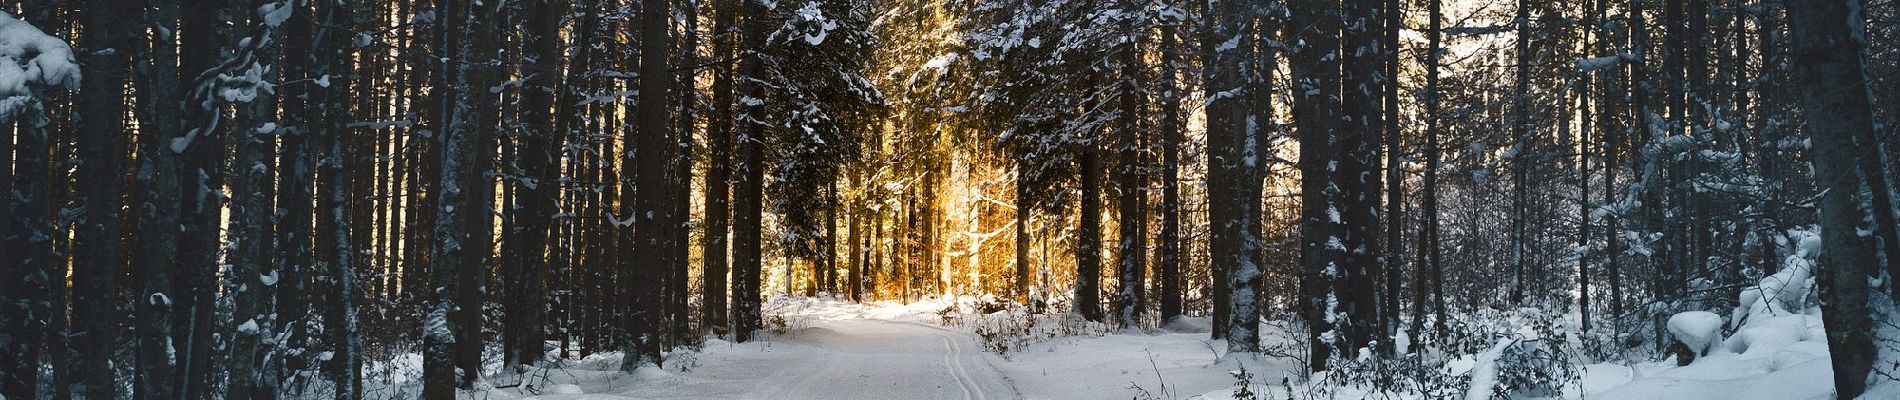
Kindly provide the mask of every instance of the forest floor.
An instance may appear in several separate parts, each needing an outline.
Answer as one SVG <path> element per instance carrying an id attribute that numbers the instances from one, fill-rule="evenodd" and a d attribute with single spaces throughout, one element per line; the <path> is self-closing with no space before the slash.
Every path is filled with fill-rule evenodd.
<path id="1" fill-rule="evenodd" d="M 1223 357 L 1225 342 L 1208 339 L 1205 319 L 1189 319 L 1164 327 L 1124 333 L 1102 324 L 1008 311 L 987 314 L 979 311 L 984 301 L 970 298 L 860 304 L 830 298 L 780 297 L 765 305 L 767 329 L 759 339 L 744 344 L 712 339 L 699 348 L 668 352 L 664 368 L 644 367 L 631 374 L 620 373 L 618 352 L 547 364 L 522 378 L 511 374 L 495 374 L 477 390 L 460 392 L 460 398 L 486 400 L 743 399 L 780 400 L 811 399 L 1201 399 L 1235 399 L 1236 369 L 1249 373 L 1248 388 L 1262 398 L 1418 398 L 1417 394 L 1378 394 L 1354 385 L 1320 388 L 1300 382 L 1300 360 L 1286 357 Z M 1547 399 L 1629 399 L 1790 400 L 1831 398 L 1825 348 L 1810 340 L 1789 339 L 1771 346 L 1757 340 L 1756 352 L 1716 354 L 1687 367 L 1676 367 L 1672 360 L 1578 365 L 1579 376 Z M 1814 335 L 1816 315 L 1784 315 L 1794 338 Z M 411 381 L 369 390 L 369 398 L 403 398 L 417 388 Z M 1439 374 L 1455 380 L 1474 368 L 1468 355 L 1450 361 Z M 1263 323 L 1264 342 L 1288 342 L 1291 329 Z"/>
<path id="2" fill-rule="evenodd" d="M 1165 333 L 1094 336 L 1054 336 L 1003 355 L 993 351 L 978 335 L 942 320 L 947 301 L 929 300 L 907 304 L 889 303 L 860 304 L 826 299 L 795 298 L 778 300 L 766 305 L 768 332 L 762 339 L 742 344 L 713 339 L 697 351 L 685 350 L 668 353 L 665 368 L 643 368 L 632 374 L 619 373 L 619 353 L 601 354 L 538 371 L 522 386 L 497 381 L 489 384 L 511 387 L 461 392 L 463 398 L 490 400 L 731 399 L 791 400 L 796 399 L 964 399 L 968 400 L 1132 398 L 1144 393 L 1163 399 L 1181 398 L 1234 387 L 1233 362 L 1217 362 L 1215 348 L 1224 344 L 1206 339 L 1206 333 Z M 1268 367 L 1266 361 L 1249 361 L 1246 368 L 1256 372 Z M 1268 374 L 1278 383 L 1281 371 Z"/>

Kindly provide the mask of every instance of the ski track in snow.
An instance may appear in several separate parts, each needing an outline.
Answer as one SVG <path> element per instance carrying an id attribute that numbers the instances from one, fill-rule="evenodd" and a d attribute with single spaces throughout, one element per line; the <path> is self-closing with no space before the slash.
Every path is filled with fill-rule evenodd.
<path id="1" fill-rule="evenodd" d="M 962 363 L 966 360 L 962 355 L 962 349 L 959 343 L 962 338 L 961 334 L 952 335 L 952 333 L 942 329 L 919 324 L 912 324 L 891 322 L 891 323 L 925 328 L 934 335 L 941 338 L 946 348 L 946 352 L 943 360 L 947 370 L 958 380 L 959 387 L 963 393 L 963 398 L 967 400 L 987 400 L 987 396 L 983 392 L 980 385 L 976 381 L 967 371 Z M 882 322 L 890 321 L 876 320 Z"/>
<path id="2" fill-rule="evenodd" d="M 670 368 L 666 371 L 645 370 L 632 376 L 618 375 L 610 371 L 586 371 L 584 375 L 595 375 L 598 380 L 580 382 L 586 394 L 546 394 L 523 397 L 541 400 L 658 399 L 748 399 L 771 400 L 819 399 L 948 399 L 981 400 L 1021 398 L 1003 374 L 983 358 L 987 355 L 969 346 L 975 339 L 971 335 L 917 322 L 868 318 L 813 321 L 811 326 L 747 344 L 718 344 L 729 347 L 701 354 L 696 366 L 685 372 Z"/>

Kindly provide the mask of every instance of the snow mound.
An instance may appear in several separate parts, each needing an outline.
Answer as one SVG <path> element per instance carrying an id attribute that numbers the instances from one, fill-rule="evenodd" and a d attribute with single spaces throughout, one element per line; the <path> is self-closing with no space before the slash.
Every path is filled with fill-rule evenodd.
<path id="1" fill-rule="evenodd" d="M 1731 319 L 1735 325 L 1742 326 L 1752 318 L 1769 318 L 1776 315 L 1796 314 L 1795 310 L 1801 310 L 1807 296 L 1813 286 L 1812 273 L 1814 266 L 1813 257 L 1817 256 L 1820 250 L 1819 238 L 1814 235 L 1807 234 L 1800 240 L 1799 249 L 1784 261 L 1784 266 L 1776 273 L 1760 280 L 1756 286 L 1743 290 L 1739 298 L 1741 304 L 1734 312 Z"/>
<path id="2" fill-rule="evenodd" d="M 1707 355 L 1713 344 L 1719 342 L 1719 335 L 1723 322 L 1721 316 L 1705 311 L 1690 311 L 1676 314 L 1667 321 L 1667 328 L 1673 337 L 1687 346 L 1698 355 Z"/>
<path id="3" fill-rule="evenodd" d="M 553 394 L 571 394 L 569 395 L 585 394 L 581 387 L 575 384 L 558 384 L 548 388 L 548 393 Z"/>
<path id="4" fill-rule="evenodd" d="M 1671 317 L 1667 324 L 1671 335 L 1703 355 L 1687 366 L 1678 367 L 1669 362 L 1628 365 L 1601 364 L 1589 366 L 1584 389 L 1587 398 L 1701 400 L 1771 400 L 1832 399 L 1831 370 L 1818 302 L 1812 298 L 1814 258 L 1822 245 L 1810 232 L 1795 231 L 1790 234 L 1799 244 L 1775 274 L 1762 278 L 1756 286 L 1744 289 L 1738 296 L 1738 305 L 1729 321 L 1735 333 L 1724 339 L 1719 335 L 1724 322 L 1716 314 L 1699 311 L 1684 312 Z"/>
<path id="5" fill-rule="evenodd" d="M 1169 320 L 1163 325 L 1163 329 L 1169 332 L 1178 333 L 1207 333 L 1211 332 L 1211 319 L 1207 317 L 1198 317 L 1178 316 Z"/>

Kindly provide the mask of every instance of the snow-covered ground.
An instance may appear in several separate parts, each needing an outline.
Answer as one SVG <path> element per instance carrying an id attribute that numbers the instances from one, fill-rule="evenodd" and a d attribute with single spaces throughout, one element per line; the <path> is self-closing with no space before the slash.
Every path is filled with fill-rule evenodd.
<path id="1" fill-rule="evenodd" d="M 1289 358 L 1223 357 L 1225 343 L 1206 338 L 1204 319 L 1186 319 L 1159 330 L 1119 333 L 1105 326 L 1046 315 L 1028 315 L 1016 310 L 984 315 L 976 310 L 977 298 L 858 304 L 834 299 L 793 297 L 775 299 L 766 305 L 768 331 L 762 339 L 744 344 L 711 339 L 702 349 L 669 352 L 665 368 L 644 368 L 632 374 L 618 373 L 619 355 L 611 353 L 553 364 L 533 372 L 522 386 L 520 377 L 491 377 L 482 390 L 462 393 L 465 398 L 503 400 L 666 399 L 1231 399 L 1237 384 L 1233 372 L 1244 367 L 1251 376 L 1249 390 L 1263 398 L 1423 398 L 1414 394 L 1375 394 L 1356 386 L 1317 388 L 1301 382 L 1299 361 Z M 1671 360 L 1623 364 L 1603 363 L 1583 366 L 1581 379 L 1564 386 L 1560 399 L 1804 400 L 1832 398 L 1829 364 L 1819 334 L 1818 314 L 1783 313 L 1749 322 L 1739 333 L 1709 345 L 1711 354 L 1680 368 Z M 1452 377 L 1487 370 L 1479 357 L 1466 356 L 1447 364 Z M 397 398 L 417 391 L 413 383 L 371 388 L 371 397 Z M 996 338 L 997 325 L 1019 323 L 1014 342 Z M 1287 337 L 1286 328 L 1264 323 L 1263 331 L 1271 341 Z M 1697 323 L 1686 323 L 1685 329 L 1703 330 L 1721 327 Z"/>
<path id="2" fill-rule="evenodd" d="M 491 377 L 482 390 L 461 393 L 463 398 L 501 400 L 708 399 L 1091 399 L 1132 398 L 1146 392 L 1159 399 L 1181 399 L 1234 387 L 1235 360 L 1216 362 L 1216 350 L 1225 344 L 1207 339 L 1207 334 L 1159 332 L 1052 337 L 1002 355 L 990 350 L 972 330 L 976 323 L 943 318 L 950 301 L 928 300 L 906 304 L 891 302 L 860 304 L 831 299 L 779 298 L 766 305 L 769 332 L 762 339 L 742 344 L 712 339 L 698 351 L 684 350 L 668 353 L 666 368 L 644 368 L 632 374 L 620 374 L 618 353 L 601 354 L 532 372 L 523 386 L 513 377 Z M 1245 361 L 1248 372 L 1276 381 L 1289 371 L 1261 358 Z M 370 397 L 399 397 L 419 391 L 412 381 L 391 386 L 370 386 Z M 412 364 L 399 369 L 414 371 Z"/>

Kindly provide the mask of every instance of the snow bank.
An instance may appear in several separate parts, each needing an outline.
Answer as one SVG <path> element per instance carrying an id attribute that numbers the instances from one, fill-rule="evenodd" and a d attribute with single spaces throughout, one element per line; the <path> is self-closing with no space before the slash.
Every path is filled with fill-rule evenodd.
<path id="1" fill-rule="evenodd" d="M 1723 325 L 1722 318 L 1716 314 L 1704 311 L 1689 311 L 1674 315 L 1667 321 L 1667 329 L 1674 338 L 1685 345 L 1698 356 L 1703 356 L 1708 354 L 1714 344 L 1718 343 L 1720 330 Z"/>
<path id="2" fill-rule="evenodd" d="M 1738 294 L 1739 304 L 1727 322 L 1736 332 L 1725 339 L 1718 336 L 1723 322 L 1719 315 L 1696 310 L 1675 315 L 1667 322 L 1670 333 L 1703 356 L 1687 366 L 1676 367 L 1670 360 L 1628 365 L 1600 364 L 1588 366 L 1582 390 L 1588 398 L 1631 399 L 1734 400 L 1832 399 L 1832 374 L 1819 305 L 1809 300 L 1813 285 L 1814 257 L 1820 253 L 1820 240 L 1811 234 L 1797 232 L 1792 236 L 1799 237 L 1796 253 L 1788 257 L 1779 271 Z"/>
<path id="3" fill-rule="evenodd" d="M 1793 310 L 1801 310 L 1807 296 L 1814 284 L 1812 277 L 1814 262 L 1812 258 L 1818 256 L 1820 249 L 1820 239 L 1810 232 L 1795 233 L 1801 237 L 1796 253 L 1790 256 L 1784 261 L 1784 265 L 1778 272 L 1759 281 L 1757 286 L 1743 290 L 1739 298 L 1739 305 L 1731 317 L 1731 323 L 1738 327 L 1752 318 L 1764 318 L 1780 315 L 1796 314 Z"/>
<path id="4" fill-rule="evenodd" d="M 0 12 L 0 98 L 0 119 L 8 119 L 21 107 L 31 100 L 29 85 L 42 85 L 77 89 L 80 83 L 81 75 L 70 47 L 64 42 L 5 12 Z"/>

